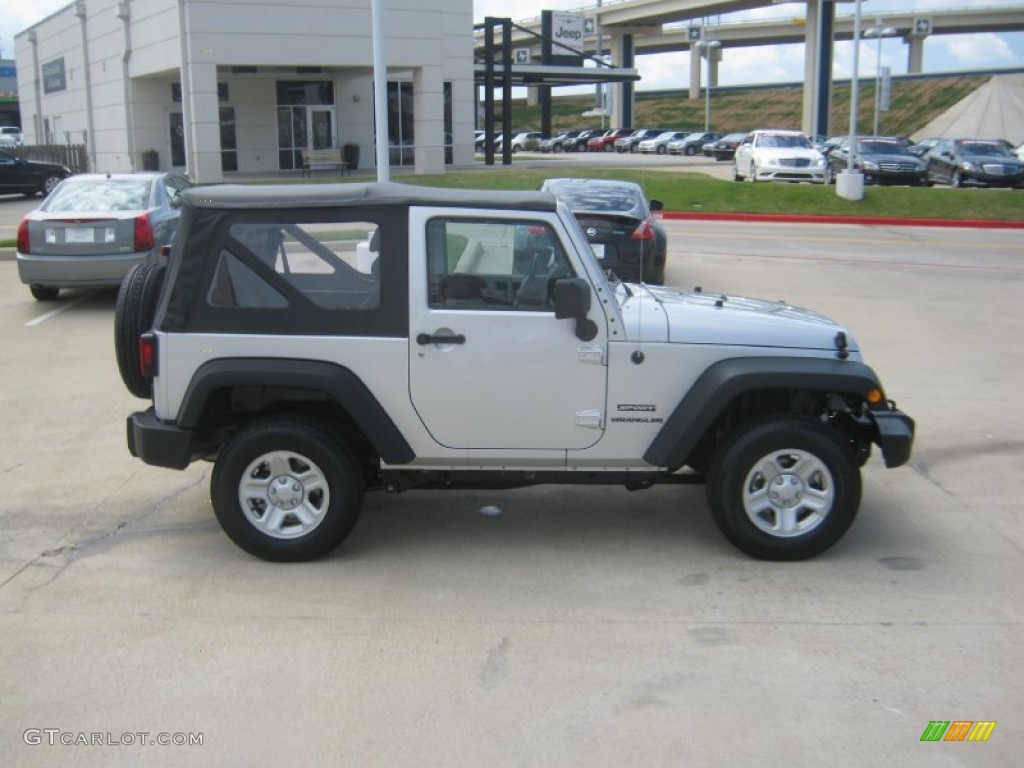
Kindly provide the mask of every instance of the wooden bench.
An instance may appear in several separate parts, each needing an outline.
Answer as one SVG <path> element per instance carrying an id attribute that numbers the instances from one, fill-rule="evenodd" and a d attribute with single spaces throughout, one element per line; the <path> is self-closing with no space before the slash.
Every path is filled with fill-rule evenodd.
<path id="1" fill-rule="evenodd" d="M 347 168 L 347 164 L 343 157 L 341 148 L 326 148 L 328 149 L 301 150 L 302 162 L 302 177 L 311 176 L 312 170 L 340 169 L 343 177 Z"/>

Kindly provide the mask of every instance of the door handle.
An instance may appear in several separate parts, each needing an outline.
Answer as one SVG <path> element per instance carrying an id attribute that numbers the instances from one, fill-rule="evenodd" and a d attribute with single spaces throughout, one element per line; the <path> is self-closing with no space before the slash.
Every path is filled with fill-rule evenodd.
<path id="1" fill-rule="evenodd" d="M 417 335 L 416 340 L 419 345 L 440 344 L 462 344 L 466 343 L 466 336 L 462 334 L 433 334 L 421 333 Z"/>

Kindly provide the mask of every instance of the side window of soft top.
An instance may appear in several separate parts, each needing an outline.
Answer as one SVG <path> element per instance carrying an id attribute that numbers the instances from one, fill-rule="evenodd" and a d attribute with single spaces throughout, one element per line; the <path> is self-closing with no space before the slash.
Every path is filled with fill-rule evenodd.
<path id="1" fill-rule="evenodd" d="M 229 229 L 229 239 L 220 255 L 207 298 L 211 305 L 219 307 L 282 309 L 305 300 L 321 308 L 331 310 L 373 310 L 381 304 L 381 281 L 379 251 L 379 227 L 374 221 L 352 222 L 260 223 L 233 223 Z"/>
<path id="2" fill-rule="evenodd" d="M 539 221 L 467 220 L 437 218 L 429 221 L 427 231 L 429 307 L 441 309 L 471 309 L 537 311 L 553 311 L 553 287 L 556 280 L 575 275 L 558 237 L 547 223 Z"/>

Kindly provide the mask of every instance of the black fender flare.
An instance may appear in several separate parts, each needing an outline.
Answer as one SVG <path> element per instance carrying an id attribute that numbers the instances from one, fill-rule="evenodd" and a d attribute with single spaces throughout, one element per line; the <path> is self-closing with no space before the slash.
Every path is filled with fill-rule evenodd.
<path id="1" fill-rule="evenodd" d="M 357 375 L 344 366 L 323 361 L 295 359 L 225 358 L 205 363 L 197 370 L 184 395 L 177 420 L 177 427 L 191 431 L 198 428 L 203 409 L 212 394 L 221 389 L 235 386 L 258 387 L 263 386 L 305 389 L 324 393 L 338 403 L 349 415 L 370 441 L 380 456 L 389 464 L 405 464 L 416 458 L 413 450 L 381 404 Z"/>
<path id="2" fill-rule="evenodd" d="M 701 375 L 672 412 L 644 454 L 644 460 L 658 467 L 677 467 L 682 465 L 703 435 L 726 406 L 740 394 L 750 391 L 772 389 L 798 389 L 831 392 L 856 395 L 867 401 L 869 391 L 876 389 L 881 391 L 879 380 L 871 368 L 863 363 L 847 360 L 787 356 L 780 357 L 729 358 L 713 364 Z"/>

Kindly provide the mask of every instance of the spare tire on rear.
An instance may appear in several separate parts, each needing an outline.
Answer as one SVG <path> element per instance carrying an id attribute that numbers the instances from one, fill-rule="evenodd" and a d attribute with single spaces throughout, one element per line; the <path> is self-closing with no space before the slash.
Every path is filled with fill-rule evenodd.
<path id="1" fill-rule="evenodd" d="M 152 329 L 158 300 L 164 280 L 166 267 L 163 263 L 147 262 L 135 266 L 129 272 L 120 286 L 115 311 L 115 352 L 120 375 L 128 391 L 140 398 L 150 398 L 152 394 L 152 379 L 142 375 L 140 363 L 139 336 Z"/>

